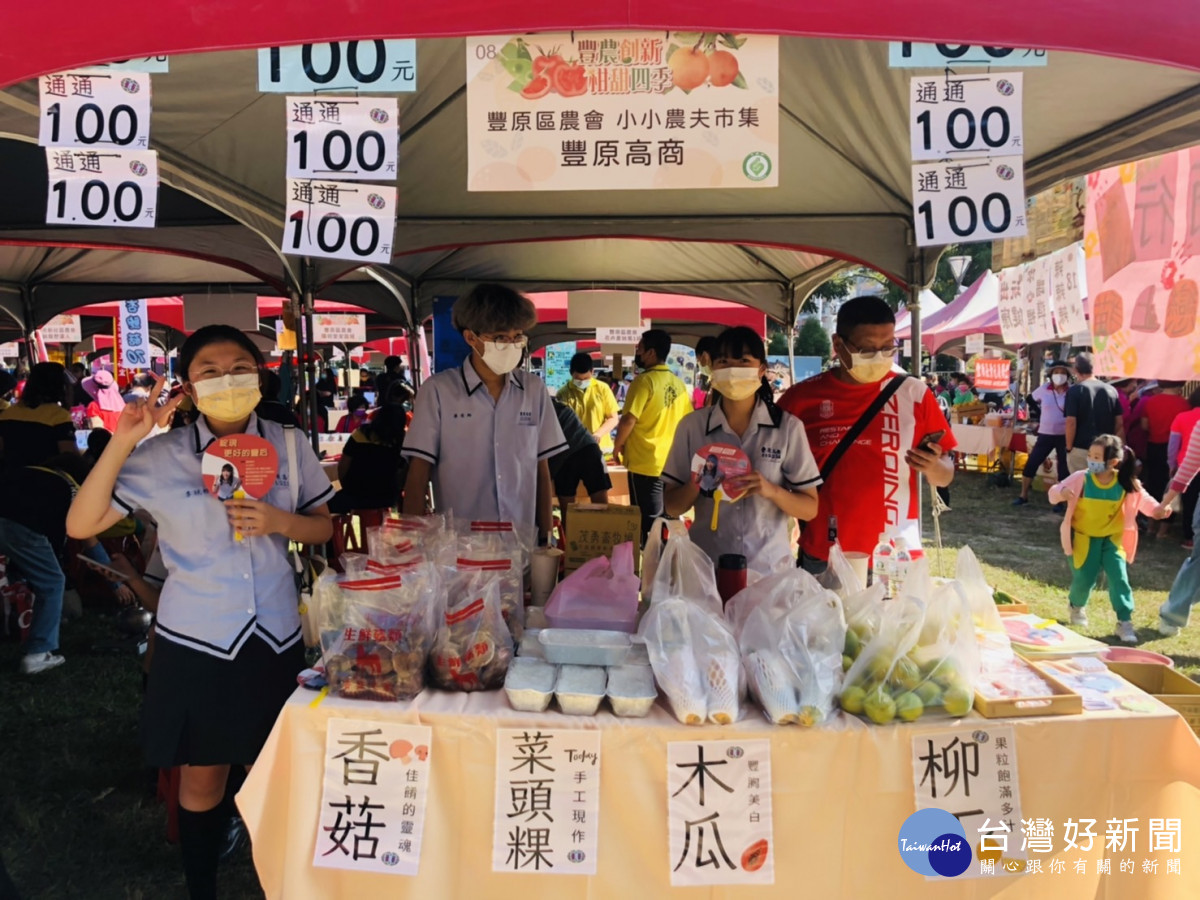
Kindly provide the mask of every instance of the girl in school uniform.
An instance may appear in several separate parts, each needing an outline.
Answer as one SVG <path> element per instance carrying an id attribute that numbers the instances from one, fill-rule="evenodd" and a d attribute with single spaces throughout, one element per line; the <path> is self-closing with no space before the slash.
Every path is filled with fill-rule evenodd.
<path id="1" fill-rule="evenodd" d="M 185 873 L 191 898 L 215 898 L 217 861 L 228 820 L 221 805 L 230 766 L 251 766 L 305 664 L 294 577 L 287 555 L 288 541 L 322 545 L 333 531 L 326 503 L 334 491 L 310 446 L 292 430 L 258 418 L 253 411 L 260 399 L 261 352 L 240 330 L 218 324 L 200 329 L 188 338 L 178 356 L 185 389 L 175 401 L 157 410 L 144 399 L 126 405 L 110 442 L 77 495 L 67 519 L 68 534 L 81 539 L 99 533 L 138 508 L 155 517 L 167 576 L 159 603 L 157 637 L 143 713 L 142 736 L 148 763 L 156 767 L 181 766 L 179 823 Z M 245 498 L 220 501 L 205 489 L 200 466 L 205 450 L 218 436 L 256 434 L 275 446 L 280 464 L 275 483 L 261 501 Z M 195 422 L 139 444 L 186 394 L 201 413 Z M 161 392 L 161 378 L 151 397 Z"/>
<path id="2" fill-rule="evenodd" d="M 684 418 L 678 426 L 664 472 L 666 512 L 677 517 L 694 506 L 697 515 L 689 536 L 715 563 L 723 553 L 745 556 L 748 570 L 762 577 L 795 563 L 790 537 L 791 519 L 809 520 L 816 515 L 819 471 L 810 449 L 802 421 L 775 406 L 772 388 L 766 378 L 766 353 L 762 339 L 752 329 L 737 326 L 721 333 L 712 352 L 712 404 Z M 712 504 L 719 501 L 692 479 L 692 459 L 704 446 L 716 442 L 740 447 L 750 459 L 751 471 L 741 477 L 724 477 L 721 485 L 746 492 L 736 503 L 721 503 L 716 531 L 711 529 Z"/>

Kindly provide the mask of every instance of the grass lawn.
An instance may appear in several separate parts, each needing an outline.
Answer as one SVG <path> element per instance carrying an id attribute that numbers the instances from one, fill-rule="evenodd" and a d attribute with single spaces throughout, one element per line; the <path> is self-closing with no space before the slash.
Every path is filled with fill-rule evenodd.
<path id="1" fill-rule="evenodd" d="M 184 896 L 178 849 L 165 843 L 165 809 L 154 802 L 136 736 L 141 683 L 139 664 L 131 655 L 102 654 L 93 648 L 115 636 L 113 617 L 90 611 L 80 620 L 63 625 L 62 646 L 68 664 L 33 679 L 15 675 L 20 652 L 16 643 L 0 641 L 0 778 L 0 853 L 24 898 L 150 898 L 162 900 Z M 953 511 L 943 516 L 943 572 L 952 574 L 959 547 L 969 544 L 977 553 L 994 585 L 1029 603 L 1034 612 L 1065 619 L 1069 566 L 1058 544 L 1058 519 L 1040 493 L 1028 507 L 1011 507 L 1015 489 L 990 489 L 983 474 L 961 474 L 952 491 Z M 1144 540 L 1131 576 L 1137 604 L 1135 620 L 1144 647 L 1173 656 L 1179 669 L 1195 677 L 1200 673 L 1200 623 L 1171 639 L 1160 638 L 1154 629 L 1157 611 L 1185 555 L 1176 529 L 1169 540 Z M 222 896 L 242 899 L 261 896 L 248 852 L 222 870 Z M 1105 594 L 1095 594 L 1089 607 L 1089 635 L 1114 644 L 1115 619 Z M 937 553 L 929 551 L 937 575 Z"/>

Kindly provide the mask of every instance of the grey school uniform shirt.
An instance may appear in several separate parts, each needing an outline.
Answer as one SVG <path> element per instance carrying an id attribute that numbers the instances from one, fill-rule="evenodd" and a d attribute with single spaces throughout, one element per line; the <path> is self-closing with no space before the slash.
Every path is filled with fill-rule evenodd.
<path id="1" fill-rule="evenodd" d="M 526 525 L 536 524 L 537 490 L 537 463 L 567 450 L 567 444 L 553 408 L 550 395 L 544 383 L 535 376 L 515 371 L 507 376 L 499 399 L 495 402 L 468 358 L 461 367 L 440 372 L 425 382 L 416 395 L 412 422 L 407 432 L 403 453 L 406 457 L 423 459 L 434 465 L 433 483 L 435 503 L 439 510 L 451 510 L 456 518 L 468 521 L 503 521 Z"/>
<path id="2" fill-rule="evenodd" d="M 155 625 L 162 638 L 220 658 L 232 659 L 253 634 L 258 634 L 278 653 L 302 639 L 293 569 L 287 557 L 287 540 L 281 535 L 248 537 L 236 542 L 223 503 L 205 489 L 200 468 L 205 450 L 216 439 L 202 416 L 195 424 L 148 439 L 138 446 L 123 466 L 113 491 L 112 505 L 125 515 L 142 508 L 158 522 L 159 545 L 166 574 Z M 274 485 L 262 500 L 280 509 L 302 513 L 326 502 L 334 495 L 332 485 L 307 441 L 294 433 L 295 475 L 298 481 L 297 502 L 293 511 L 285 427 L 251 416 L 246 433 L 259 435 L 275 446 L 280 466 Z"/>
<path id="3" fill-rule="evenodd" d="M 740 447 L 747 455 L 753 468 L 767 480 L 791 490 L 818 487 L 821 482 L 819 470 L 809 447 L 803 423 L 796 417 L 777 409 L 778 422 L 761 398 L 757 403 L 744 436 L 740 438 L 731 430 L 719 404 L 698 411 L 680 421 L 662 477 L 666 487 L 690 482 L 693 456 L 705 445 L 718 442 Z M 695 520 L 689 532 L 690 540 L 707 553 L 715 564 L 720 554 L 739 554 L 746 557 L 749 570 L 763 577 L 795 564 L 795 555 L 790 539 L 791 517 L 758 493 L 732 503 L 721 501 L 716 532 L 710 530 L 714 498 L 699 496 L 695 504 Z"/>

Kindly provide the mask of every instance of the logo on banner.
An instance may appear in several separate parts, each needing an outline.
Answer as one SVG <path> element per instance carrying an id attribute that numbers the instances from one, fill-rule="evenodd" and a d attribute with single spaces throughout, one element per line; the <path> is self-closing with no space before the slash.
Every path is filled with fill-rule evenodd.
<path id="1" fill-rule="evenodd" d="M 771 158 L 764 153 L 756 151 L 748 155 L 743 162 L 743 172 L 747 178 L 753 181 L 761 181 L 768 177 L 772 170 Z"/>
<path id="2" fill-rule="evenodd" d="M 952 877 L 962 874 L 972 864 L 973 854 L 963 826 L 955 816 L 944 810 L 933 807 L 919 810 L 907 818 L 900 829 L 898 837 L 898 850 L 904 863 L 912 870 L 922 875 Z"/>

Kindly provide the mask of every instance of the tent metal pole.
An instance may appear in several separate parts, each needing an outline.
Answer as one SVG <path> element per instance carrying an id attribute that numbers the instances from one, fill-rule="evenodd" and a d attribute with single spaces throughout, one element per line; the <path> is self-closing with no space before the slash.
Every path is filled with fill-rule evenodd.
<path id="1" fill-rule="evenodd" d="M 26 358 L 30 371 L 37 362 L 37 353 L 35 347 L 35 330 L 33 306 L 32 289 L 28 284 L 22 283 L 20 287 L 24 317 L 25 342 L 24 342 Z"/>
<path id="2" fill-rule="evenodd" d="M 797 310 L 795 285 L 793 285 L 790 292 L 789 311 L 789 323 L 787 331 L 787 339 L 789 374 L 789 380 L 790 384 L 795 384 L 795 359 L 796 321 Z"/>
<path id="3" fill-rule="evenodd" d="M 309 437 L 314 450 L 319 456 L 320 442 L 319 409 L 319 400 L 316 387 L 313 315 L 314 300 L 312 290 L 315 279 L 311 259 L 305 258 L 302 265 L 302 276 L 301 311 L 304 322 L 304 369 L 306 376 L 305 386 L 307 399 L 306 406 L 308 413 L 306 419 L 309 424 Z"/>

